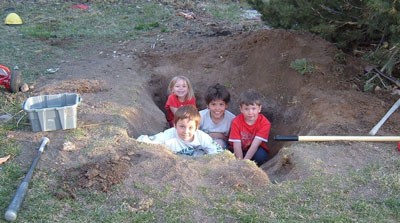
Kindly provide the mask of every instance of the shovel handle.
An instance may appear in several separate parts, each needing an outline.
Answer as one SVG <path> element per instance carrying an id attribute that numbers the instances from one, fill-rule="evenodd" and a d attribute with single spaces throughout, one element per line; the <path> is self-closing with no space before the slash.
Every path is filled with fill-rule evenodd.
<path id="1" fill-rule="evenodd" d="M 307 142 L 328 141 L 360 141 L 379 142 L 400 142 L 400 136 L 292 136 L 294 135 L 282 136 L 278 135 L 276 136 L 275 137 L 275 141 L 296 141 Z"/>
<path id="2" fill-rule="evenodd" d="M 298 140 L 299 138 L 299 137 L 295 135 L 286 135 L 288 136 L 282 135 L 278 135 L 274 137 L 275 142 L 276 141 L 300 141 Z"/>

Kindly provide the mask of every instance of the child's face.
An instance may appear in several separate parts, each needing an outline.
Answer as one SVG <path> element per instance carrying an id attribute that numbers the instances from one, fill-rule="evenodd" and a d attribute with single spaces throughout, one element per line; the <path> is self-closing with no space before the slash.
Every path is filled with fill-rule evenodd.
<path id="1" fill-rule="evenodd" d="M 192 142 L 194 138 L 194 135 L 197 130 L 196 122 L 193 120 L 185 119 L 182 119 L 178 120 L 175 126 L 179 138 L 186 142 Z"/>
<path id="2" fill-rule="evenodd" d="M 240 110 L 243 115 L 244 115 L 245 121 L 249 124 L 254 124 L 258 117 L 258 115 L 261 111 L 261 105 L 251 104 L 253 105 L 246 105 L 242 104 L 244 105 L 240 105 Z"/>
<path id="3" fill-rule="evenodd" d="M 173 87 L 172 92 L 173 93 L 179 97 L 184 98 L 188 93 L 188 85 L 187 85 L 185 80 L 180 79 L 179 78 Z"/>
<path id="4" fill-rule="evenodd" d="M 211 117 L 214 119 L 221 119 L 224 117 L 224 113 L 227 108 L 227 105 L 224 100 L 218 99 L 214 100 L 212 100 L 207 106 L 210 111 Z"/>

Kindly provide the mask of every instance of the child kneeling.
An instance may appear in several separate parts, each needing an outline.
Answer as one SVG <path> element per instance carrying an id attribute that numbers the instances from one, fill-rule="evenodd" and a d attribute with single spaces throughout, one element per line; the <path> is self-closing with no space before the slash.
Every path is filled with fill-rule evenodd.
<path id="1" fill-rule="evenodd" d="M 271 126 L 270 122 L 264 115 L 260 114 L 262 107 L 261 102 L 262 98 L 260 94 L 253 89 L 249 89 L 240 95 L 240 102 L 239 100 L 241 114 L 237 115 L 232 122 L 229 138 L 229 142 L 232 143 L 234 155 L 238 159 L 249 159 L 255 161 L 259 167 L 268 160 L 269 151 L 267 144 Z"/>
<path id="2" fill-rule="evenodd" d="M 197 156 L 207 154 L 215 154 L 223 151 L 222 147 L 217 143 L 207 134 L 199 129 L 200 123 L 200 115 L 196 107 L 191 105 L 187 105 L 179 108 L 176 112 L 174 116 L 174 127 L 168 129 L 164 131 L 152 136 L 142 135 L 137 138 L 138 141 L 157 144 L 163 144 L 167 146 L 171 151 L 177 154 L 187 155 L 192 156 Z"/>

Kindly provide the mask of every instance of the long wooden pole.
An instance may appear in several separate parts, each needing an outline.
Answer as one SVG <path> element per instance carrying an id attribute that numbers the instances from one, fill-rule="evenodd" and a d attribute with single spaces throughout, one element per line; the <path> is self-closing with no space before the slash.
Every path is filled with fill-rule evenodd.
<path id="1" fill-rule="evenodd" d="M 400 136 L 304 136 L 288 135 L 284 136 L 282 135 L 278 135 L 274 137 L 275 142 L 276 141 L 299 141 L 306 142 L 327 141 L 359 141 L 378 142 L 400 142 Z"/>

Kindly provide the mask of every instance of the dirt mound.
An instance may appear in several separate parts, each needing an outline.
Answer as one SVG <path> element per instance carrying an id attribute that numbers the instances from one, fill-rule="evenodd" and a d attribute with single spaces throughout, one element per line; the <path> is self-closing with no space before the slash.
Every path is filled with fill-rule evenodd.
<path id="1" fill-rule="evenodd" d="M 129 168 L 129 162 L 114 161 L 110 160 L 102 163 L 97 161 L 96 163 L 91 163 L 87 164 L 82 167 L 76 168 L 71 170 L 67 170 L 68 174 L 64 180 L 66 182 L 70 182 L 76 185 L 81 188 L 87 188 L 107 192 L 113 185 L 121 183 L 125 177 L 126 173 Z"/>
<path id="2" fill-rule="evenodd" d="M 85 164 L 84 166 L 76 168 L 66 170 L 61 180 L 57 189 L 54 194 L 59 199 L 73 198 L 74 200 L 76 197 L 76 191 L 80 189 L 86 189 L 95 190 L 103 192 L 108 192 L 114 185 L 122 183 L 126 176 L 130 164 L 128 162 L 114 161 L 110 161 L 101 162 L 97 161 L 94 163 Z"/>
<path id="3" fill-rule="evenodd" d="M 49 86 L 43 86 L 39 91 L 45 94 L 55 94 L 65 92 L 77 93 L 81 94 L 88 93 L 96 93 L 101 91 L 105 91 L 109 90 L 109 86 L 106 86 L 105 82 L 101 80 L 80 79 L 78 80 L 67 80 L 55 82 L 55 83 Z"/>
<path id="4" fill-rule="evenodd" d="M 394 156 L 390 144 L 373 144 L 346 142 L 338 143 L 295 143 L 274 141 L 274 135 L 366 135 L 387 110 L 395 98 L 386 92 L 374 93 L 362 92 L 364 64 L 355 58 L 347 57 L 343 60 L 336 60 L 340 53 L 333 45 L 312 34 L 268 29 L 250 32 L 242 32 L 224 36 L 189 36 L 158 37 L 157 48 L 144 41 L 126 41 L 117 45 L 83 61 L 73 61 L 62 67 L 55 79 L 45 78 L 38 81 L 39 85 L 31 94 L 59 93 L 67 91 L 79 92 L 83 100 L 78 109 L 78 128 L 73 130 L 32 133 L 28 131 L 13 134 L 17 138 L 37 139 L 46 135 L 51 141 L 39 167 L 49 169 L 61 177 L 54 185 L 54 195 L 59 199 L 76 199 L 79 190 L 92 190 L 99 192 L 122 190 L 124 196 L 135 197 L 135 202 L 128 203 L 129 210 L 146 210 L 152 207 L 156 195 L 158 202 L 175 202 L 177 196 L 195 198 L 206 211 L 212 205 L 209 196 L 221 199 L 238 191 L 249 191 L 262 189 L 272 182 L 303 179 L 319 171 L 328 174 L 346 173 L 349 169 L 356 169 L 375 162 L 383 162 L 387 157 Z M 253 163 L 235 159 L 228 151 L 218 155 L 195 158 L 178 156 L 168 151 L 165 147 L 138 143 L 135 139 L 138 135 L 158 133 L 167 127 L 163 108 L 167 95 L 167 84 L 172 77 L 179 74 L 187 76 L 193 83 L 199 109 L 205 108 L 203 97 L 208 86 L 217 83 L 225 85 L 231 93 L 232 99 L 229 110 L 238 115 L 239 109 L 236 99 L 244 89 L 254 88 L 264 95 L 263 112 L 272 123 L 269 146 L 272 150 L 271 159 L 260 168 Z M 378 135 L 400 135 L 400 113 L 393 115 L 381 129 Z M 293 60 L 305 58 L 315 67 L 313 72 L 302 75 L 289 66 Z M 196 209 L 192 219 L 201 222 L 212 222 L 204 212 Z M 32 140 L 20 141 L 28 149 Z M 109 198 L 118 200 L 118 194 L 112 194 Z M 151 188 L 152 194 L 146 193 L 147 188 Z M 66 144 L 74 149 L 65 149 Z"/>
<path id="5" fill-rule="evenodd" d="M 176 155 L 171 153 L 168 149 L 163 146 L 151 146 L 140 143 L 137 147 L 123 148 L 115 149 L 113 154 L 92 157 L 87 163 L 62 171 L 61 175 L 61 179 L 54 187 L 54 195 L 59 199 L 75 199 L 77 191 L 84 189 L 94 190 L 106 193 L 113 190 L 113 186 L 123 183 L 128 192 L 135 194 L 137 193 L 134 188 L 140 185 L 151 185 L 161 191 L 168 185 L 170 191 L 174 191 L 173 196 L 177 193 L 183 196 L 193 194 L 197 187 L 215 188 L 218 192 L 222 188 L 253 190 L 268 184 L 269 180 L 267 175 L 253 163 L 249 165 L 243 162 L 237 161 L 230 152 L 225 152 L 216 156 L 204 158 L 196 158 Z M 64 155 L 64 159 L 68 156 L 74 156 L 77 154 L 72 152 Z M 234 175 L 231 175 L 232 172 L 238 172 Z"/>

